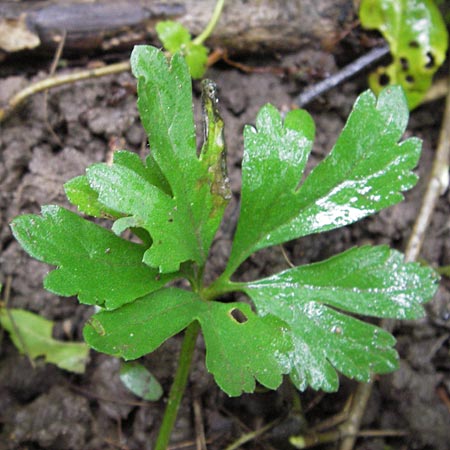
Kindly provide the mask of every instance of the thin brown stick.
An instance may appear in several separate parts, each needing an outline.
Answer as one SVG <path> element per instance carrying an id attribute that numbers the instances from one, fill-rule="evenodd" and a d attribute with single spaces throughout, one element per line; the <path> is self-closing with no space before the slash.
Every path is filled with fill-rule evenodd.
<path id="1" fill-rule="evenodd" d="M 204 428 L 202 414 L 202 410 L 200 401 L 198 397 L 195 397 L 193 400 L 194 420 L 196 436 L 196 450 L 207 450 L 206 443 L 205 433 Z"/>
<path id="2" fill-rule="evenodd" d="M 49 121 L 48 116 L 48 94 L 49 90 L 48 89 L 44 91 L 44 98 L 43 102 L 44 106 L 44 119 L 46 127 L 49 132 L 61 148 L 63 145 L 62 141 L 56 133 Z M 66 38 L 66 31 L 64 30 L 61 35 L 56 52 L 55 53 L 50 69 L 49 74 L 50 76 L 54 76 L 56 69 L 61 57 L 65 42 Z"/>
<path id="3" fill-rule="evenodd" d="M 366 407 L 366 406 L 371 394 L 373 386 L 373 376 L 370 382 L 365 384 L 361 383 L 357 387 L 349 414 L 348 419 L 339 427 L 341 434 L 343 437 L 339 450 L 352 450 L 359 430 Z"/>
<path id="4" fill-rule="evenodd" d="M 281 418 L 277 418 L 277 419 L 254 431 L 249 432 L 243 435 L 235 441 L 228 446 L 227 446 L 225 450 L 235 450 L 240 448 L 244 444 L 253 440 L 262 435 L 279 423 L 281 420 Z"/>
<path id="5" fill-rule="evenodd" d="M 450 399 L 445 387 L 441 386 L 439 386 L 436 391 L 438 396 L 440 399 L 444 404 L 446 406 L 449 413 L 450 415 Z"/>
<path id="6" fill-rule="evenodd" d="M 296 436 L 290 438 L 290 443 L 297 448 L 302 449 L 308 449 L 327 443 L 335 442 L 342 438 L 343 435 L 341 429 L 336 429 L 331 431 L 316 433 L 317 432 L 305 433 L 304 435 Z M 357 435 L 352 437 L 402 437 L 408 435 L 408 432 L 401 430 L 395 430 L 387 429 L 385 430 L 365 430 L 359 431 Z"/>
<path id="7" fill-rule="evenodd" d="M 405 261 L 414 261 L 418 258 L 423 242 L 427 228 L 430 222 L 439 197 L 447 190 L 449 183 L 449 166 L 450 144 L 450 95 L 447 94 L 446 104 L 444 114 L 443 122 L 441 128 L 437 150 L 435 154 L 431 174 L 418 216 L 413 228 L 411 236 L 406 247 L 405 256 Z"/>
<path id="8" fill-rule="evenodd" d="M 429 224 L 439 197 L 448 188 L 448 176 L 450 153 L 450 86 L 447 93 L 445 110 L 437 149 L 431 171 L 430 177 L 425 194 L 423 198 L 421 207 L 405 250 L 405 261 L 410 262 L 416 260 L 420 253 L 427 228 Z M 370 383 L 364 384 L 359 384 L 356 390 L 355 397 L 361 399 L 353 405 L 347 422 L 343 425 L 345 430 L 350 436 L 345 437 L 342 441 L 339 450 L 352 450 L 354 445 L 361 421 L 373 386 L 374 376 Z M 392 330 L 395 322 L 392 320 L 383 320 L 382 325 L 385 329 Z"/>
<path id="9" fill-rule="evenodd" d="M 281 245 L 279 246 L 283 257 L 290 268 L 294 268 L 295 266 L 290 259 L 286 251 L 286 250 L 283 245 Z"/>
<path id="10" fill-rule="evenodd" d="M 72 83 L 83 80 L 92 78 L 96 78 L 112 74 L 116 74 L 130 70 L 130 63 L 126 61 L 98 68 L 83 70 L 71 73 L 56 75 L 36 82 L 31 84 L 16 94 L 9 100 L 4 108 L 0 108 L 0 123 L 13 112 L 24 101 L 29 97 L 37 93 L 59 86 Z"/>
<path id="11" fill-rule="evenodd" d="M 448 88 L 449 90 L 449 82 L 448 78 L 443 78 L 436 80 L 427 92 L 421 103 L 426 103 L 438 100 L 442 98 L 447 96 Z"/>

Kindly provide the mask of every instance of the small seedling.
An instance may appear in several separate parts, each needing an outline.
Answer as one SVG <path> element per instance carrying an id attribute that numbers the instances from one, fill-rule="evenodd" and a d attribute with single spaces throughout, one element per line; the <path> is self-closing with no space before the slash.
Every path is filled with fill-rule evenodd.
<path id="1" fill-rule="evenodd" d="M 210 35 L 219 20 L 225 1 L 226 0 L 217 0 L 211 19 L 200 35 L 193 39 L 188 29 L 178 22 L 172 21 L 162 21 L 157 23 L 156 30 L 158 37 L 165 49 L 172 55 L 179 53 L 184 57 L 191 75 L 192 79 L 199 79 L 203 77 L 207 68 L 208 56 L 209 50 L 203 43 Z"/>
<path id="2" fill-rule="evenodd" d="M 169 338 L 186 329 L 178 367 L 156 448 L 165 449 L 186 382 L 197 336 L 200 328 L 206 344 L 206 366 L 222 390 L 231 396 L 254 391 L 257 382 L 276 390 L 286 373 L 299 390 L 311 387 L 331 392 L 338 388 L 337 370 L 360 381 L 368 381 L 373 373 L 388 373 L 398 366 L 398 356 L 393 347 L 395 339 L 387 332 L 356 317 L 361 315 L 412 320 L 423 315 L 422 304 L 433 296 L 438 280 L 431 269 L 415 263 L 404 263 L 400 253 L 385 246 L 354 247 L 328 260 L 286 270 L 260 280 L 240 282 L 232 278 L 242 263 L 257 250 L 347 225 L 402 200 L 402 192 L 414 186 L 418 178 L 411 172 L 419 158 L 421 142 L 413 137 L 399 143 L 408 121 L 408 108 L 401 88 L 393 87 L 382 91 L 377 99 L 369 90 L 358 97 L 346 125 L 330 153 L 307 177 L 302 177 L 315 134 L 314 122 L 305 110 L 292 110 L 284 119 L 270 103 L 259 111 L 255 125 L 245 127 L 240 217 L 225 271 L 209 285 L 204 284 L 204 272 L 211 245 L 231 196 L 227 173 L 223 123 L 217 109 L 214 83 L 207 81 L 203 83 L 204 143 L 197 155 L 190 74 L 182 55 L 176 54 L 169 63 L 163 52 L 148 46 L 135 47 L 130 63 L 138 82 L 138 108 L 152 150 L 143 163 L 135 153 L 116 152 L 113 164 L 95 164 L 64 186 L 69 200 L 87 215 L 113 219 L 112 232 L 57 205 L 43 206 L 41 215 L 22 215 L 12 222 L 14 236 L 31 256 L 58 267 L 45 277 L 44 287 L 57 294 L 67 296 L 77 295 L 81 303 L 100 307 L 84 327 L 85 342 L 98 351 L 132 360 L 152 352 Z M 235 292 L 246 293 L 252 302 L 230 302 L 223 296 Z M 191 290 L 167 286 L 167 282 L 183 278 L 189 282 Z M 128 229 L 140 242 L 119 237 Z"/>

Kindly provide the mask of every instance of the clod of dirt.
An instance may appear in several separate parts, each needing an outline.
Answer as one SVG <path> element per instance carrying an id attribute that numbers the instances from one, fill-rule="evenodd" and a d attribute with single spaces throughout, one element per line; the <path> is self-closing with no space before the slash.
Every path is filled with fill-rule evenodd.
<path id="1" fill-rule="evenodd" d="M 431 364 L 427 372 L 414 370 L 406 361 L 402 361 L 399 370 L 391 375 L 382 379 L 382 391 L 385 397 L 392 401 L 392 407 L 395 411 L 395 415 L 392 415 L 391 419 L 395 418 L 396 424 L 391 423 L 381 424 L 388 428 L 408 429 L 410 433 L 408 438 L 409 442 L 408 448 L 413 449 L 425 448 L 442 449 L 448 448 L 449 429 L 448 412 L 444 404 L 439 401 L 436 390 L 443 377 L 434 371 Z"/>
<path id="2" fill-rule="evenodd" d="M 14 394 L 15 399 L 21 402 L 29 402 L 41 394 L 47 391 L 51 386 L 63 382 L 63 377 L 62 372 L 55 366 L 50 364 L 46 364 L 41 360 L 35 362 L 35 366 L 33 369 L 30 363 L 26 356 L 18 357 L 14 354 L 4 358 L 0 367 L 0 386 L 12 394 Z"/>
<path id="3" fill-rule="evenodd" d="M 47 394 L 42 395 L 15 414 L 8 434 L 10 438 L 8 449 L 17 449 L 21 443 L 35 443 L 44 449 L 57 450 L 78 450 L 86 447 L 89 430 L 88 424 L 92 419 L 88 401 L 84 398 L 76 395 L 66 388 L 59 386 L 53 386 Z"/>

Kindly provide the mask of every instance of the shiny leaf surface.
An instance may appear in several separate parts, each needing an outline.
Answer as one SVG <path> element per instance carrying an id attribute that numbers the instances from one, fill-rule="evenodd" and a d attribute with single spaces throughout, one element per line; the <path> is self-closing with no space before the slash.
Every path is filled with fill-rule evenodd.
<path id="1" fill-rule="evenodd" d="M 88 215 L 101 218 L 116 219 L 124 215 L 103 205 L 98 198 L 98 192 L 91 187 L 86 176 L 78 176 L 65 183 L 64 187 L 67 198 L 74 205 L 82 212 Z M 138 155 L 134 153 L 126 151 L 118 151 L 114 153 L 113 162 L 118 165 L 124 166 L 133 171 L 166 193 L 170 195 L 170 186 L 151 155 L 150 154 L 147 158 L 145 167 L 142 163 Z"/>
<path id="2" fill-rule="evenodd" d="M 109 309 L 117 308 L 161 287 L 173 277 L 159 275 L 157 271 L 142 263 L 145 247 L 122 239 L 109 231 L 93 223 L 87 221 L 73 213 L 60 207 L 51 205 L 42 207 L 42 215 L 24 215 L 17 218 L 12 222 L 11 227 L 15 237 L 30 255 L 57 268 L 47 275 L 44 281 L 45 288 L 54 293 L 65 296 L 77 295 L 81 303 L 103 306 Z"/>
<path id="3" fill-rule="evenodd" d="M 96 313 L 85 327 L 84 334 L 86 341 L 96 350 L 128 359 L 135 359 L 153 351 L 169 338 L 182 330 L 195 320 L 200 323 L 206 344 L 206 365 L 220 387 L 229 395 L 236 396 L 243 392 L 253 392 L 256 380 L 267 387 L 274 389 L 281 383 L 283 373 L 287 373 L 290 367 L 286 356 L 292 348 L 286 325 L 273 316 L 259 317 L 253 313 L 248 304 L 234 303 L 205 302 L 194 293 L 173 288 L 166 288 L 141 298 L 132 303 L 114 311 Z"/>
<path id="4" fill-rule="evenodd" d="M 415 166 L 420 154 L 421 144 L 418 139 L 412 138 L 398 144 L 407 124 L 408 110 L 400 87 L 392 87 L 381 92 L 378 101 L 369 90 L 359 96 L 343 130 L 330 154 L 310 173 L 301 186 L 297 188 L 311 145 L 313 127 L 310 117 L 298 110 L 288 115 L 283 126 L 278 113 L 271 107 L 265 107 L 258 116 L 255 128 L 247 127 L 245 131 L 245 150 L 243 163 L 241 213 L 226 274 L 231 274 L 244 259 L 257 250 L 314 233 L 325 231 L 349 224 L 400 201 L 403 197 L 401 191 L 409 189 L 416 183 L 417 178 L 411 171 Z"/>
<path id="5" fill-rule="evenodd" d="M 54 323 L 36 314 L 20 309 L 9 309 L 8 312 L 4 308 L 0 308 L 0 324 L 9 334 L 12 341 L 20 353 L 28 355 L 32 359 L 40 357 L 44 357 L 46 362 L 54 364 L 63 369 L 73 372 L 80 373 L 84 373 L 89 353 L 89 348 L 85 343 L 65 342 L 56 340 L 52 338 L 52 331 Z"/>
<path id="6" fill-rule="evenodd" d="M 400 84 L 405 90 L 409 106 L 412 109 L 419 105 L 431 84 L 433 75 L 445 60 L 448 41 L 448 33 L 443 19 L 433 0 L 362 0 L 360 10 L 361 25 L 369 29 L 378 29 L 389 43 L 393 61 L 388 67 L 380 67 L 369 76 L 370 87 L 377 93 L 388 84 Z"/>
<path id="7" fill-rule="evenodd" d="M 137 396 L 145 400 L 152 401 L 157 401 L 163 396 L 163 390 L 157 379 L 153 376 L 151 372 L 142 365 L 136 362 L 123 362 L 120 371 L 120 379 L 127 388 Z"/>
<path id="8" fill-rule="evenodd" d="M 260 111 L 256 120 L 256 128 L 247 125 L 244 131 L 245 146 L 242 167 L 242 180 L 241 209 L 236 233 L 229 262 L 229 267 L 236 268 L 244 259 L 257 250 L 277 243 L 272 240 L 271 233 L 292 218 L 297 212 L 298 197 L 295 192 L 307 161 L 312 145 L 315 129 L 312 119 L 306 111 L 296 110 L 289 113 L 283 123 L 279 112 L 271 105 L 266 105 Z"/>
<path id="9" fill-rule="evenodd" d="M 413 319 L 423 316 L 424 312 L 421 303 L 431 299 L 437 288 L 437 278 L 431 268 L 424 267 L 414 263 L 404 264 L 401 254 L 386 247 L 368 247 L 354 248 L 322 262 L 290 269 L 268 278 L 246 284 L 245 291 L 254 301 L 260 315 L 273 314 L 290 325 L 295 346 L 291 376 L 296 386 L 303 391 L 308 386 L 333 392 L 338 386 L 337 370 L 350 377 L 362 381 L 369 381 L 371 373 L 385 373 L 395 369 L 397 356 L 392 346 L 396 342 L 390 334 L 372 325 L 367 324 L 336 310 L 372 316 L 405 319 Z"/>

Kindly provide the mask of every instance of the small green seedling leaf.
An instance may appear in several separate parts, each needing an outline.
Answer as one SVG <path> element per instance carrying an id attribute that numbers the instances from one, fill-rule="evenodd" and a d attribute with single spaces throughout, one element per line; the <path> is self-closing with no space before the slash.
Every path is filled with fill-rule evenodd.
<path id="1" fill-rule="evenodd" d="M 93 223 L 89 222 L 69 211 L 57 206 L 42 206 L 42 216 L 34 215 L 24 215 L 17 218 L 12 222 L 11 227 L 15 237 L 26 251 L 36 259 L 59 267 L 47 275 L 44 282 L 45 288 L 54 293 L 65 296 L 77 295 L 81 303 L 102 306 L 108 309 L 117 308 L 161 287 L 178 274 L 160 276 L 157 271 L 142 263 L 145 247 L 122 239 L 109 231 Z"/>
<path id="2" fill-rule="evenodd" d="M 399 84 L 404 88 L 410 109 L 414 108 L 419 105 L 431 84 L 433 75 L 445 60 L 448 42 L 448 33 L 443 19 L 433 0 L 403 0 L 399 1 L 387 0 L 362 0 L 360 10 L 361 25 L 369 29 L 378 29 L 390 45 L 393 61 L 388 67 L 379 67 L 369 78 L 370 87 L 378 94 L 387 84 Z"/>
<path id="3" fill-rule="evenodd" d="M 48 363 L 54 364 L 62 369 L 77 373 L 84 373 L 89 351 L 89 347 L 84 343 L 65 342 L 56 340 L 52 338 L 52 331 L 54 323 L 36 314 L 20 309 L 10 309 L 0 308 L 0 324 L 9 334 L 12 341 L 20 353 L 28 355 L 30 358 L 35 359 L 43 356 Z"/>
<path id="4" fill-rule="evenodd" d="M 124 385 L 133 393 L 137 396 L 145 400 L 152 401 L 157 401 L 163 396 L 163 390 L 159 382 L 143 365 L 136 362 L 123 362 L 120 371 L 120 378 Z"/>
<path id="5" fill-rule="evenodd" d="M 314 132 L 312 120 L 304 111 L 294 111 L 287 116 L 283 125 L 278 112 L 271 106 L 264 107 L 258 115 L 255 128 L 247 126 L 244 132 L 245 143 L 242 176 L 241 213 L 226 274 L 231 274 L 250 254 L 260 249 L 314 233 L 325 231 L 349 224 L 403 200 L 401 192 L 415 185 L 417 178 L 411 171 L 417 163 L 421 148 L 421 141 L 414 138 L 398 143 L 406 127 L 408 116 L 408 109 L 400 87 L 391 87 L 381 92 L 378 101 L 369 90 L 359 96 L 343 130 L 331 152 L 298 187 L 312 143 Z"/>
<path id="6" fill-rule="evenodd" d="M 438 279 L 428 267 L 423 267 L 418 264 L 405 264 L 401 254 L 384 246 L 376 247 L 367 246 L 352 249 L 322 262 L 290 269 L 268 278 L 246 284 L 245 291 L 254 301 L 260 315 L 272 314 L 284 321 L 291 327 L 296 347 L 294 358 L 295 364 L 291 375 L 298 388 L 303 390 L 309 385 L 316 389 L 331 391 L 337 389 L 338 378 L 333 367 L 348 376 L 367 382 L 372 371 L 379 373 L 390 371 L 396 366 L 396 352 L 391 348 L 395 341 L 388 333 L 343 314 L 334 309 L 370 316 L 403 319 L 415 319 L 424 315 L 421 302 L 433 296 Z"/>
<path id="7" fill-rule="evenodd" d="M 192 41 L 192 37 L 189 32 L 184 26 L 177 22 L 171 21 L 162 21 L 157 23 L 156 28 L 157 34 L 165 49 L 173 55 L 178 52 L 184 56 L 192 78 L 197 79 L 201 78 L 204 74 L 207 68 L 208 48 L 201 44 L 197 44 Z"/>
<path id="8" fill-rule="evenodd" d="M 246 303 L 232 303 L 206 302 L 194 293 L 173 288 L 168 288 L 157 291 L 115 311 L 100 312 L 93 316 L 97 323 L 102 325 L 95 328 L 89 323 L 85 327 L 84 336 L 89 345 L 99 351 L 129 360 L 138 358 L 153 351 L 169 338 L 181 331 L 196 319 L 200 324 L 204 335 L 207 353 L 206 360 L 208 371 L 213 374 L 219 386 L 228 394 L 234 396 L 253 391 L 255 386 L 255 380 L 272 389 L 278 387 L 282 380 L 282 374 L 289 372 L 290 366 L 289 360 L 286 356 L 293 347 L 285 323 L 273 316 L 258 317 Z"/>

